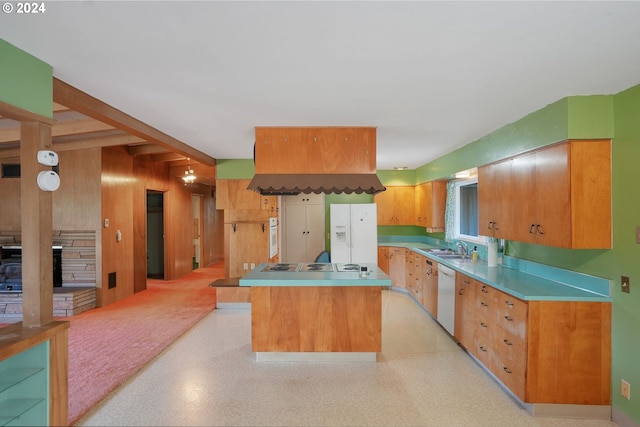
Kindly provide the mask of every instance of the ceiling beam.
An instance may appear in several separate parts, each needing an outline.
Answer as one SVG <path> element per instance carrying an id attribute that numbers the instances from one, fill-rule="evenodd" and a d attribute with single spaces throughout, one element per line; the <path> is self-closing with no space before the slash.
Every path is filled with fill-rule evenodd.
<path id="1" fill-rule="evenodd" d="M 169 151 L 164 147 L 153 144 L 144 144 L 142 145 L 136 145 L 127 147 L 127 150 L 130 155 L 135 156 L 149 154 L 167 153 Z M 185 157 L 183 155 L 179 154 L 181 157 Z"/>
<path id="2" fill-rule="evenodd" d="M 52 128 L 52 136 L 55 137 L 102 131 L 115 129 L 112 126 L 92 119 L 84 120 L 56 123 Z M 20 127 L 16 128 L 0 129 L 0 143 L 20 141 L 21 136 Z"/>
<path id="3" fill-rule="evenodd" d="M 141 138 L 132 135 L 124 134 L 122 135 L 115 135 L 103 136 L 92 138 L 85 138 L 68 141 L 58 140 L 54 139 L 53 142 L 54 149 L 58 151 L 66 151 L 90 148 L 105 147 L 128 145 L 126 144 L 145 142 Z"/>
<path id="4" fill-rule="evenodd" d="M 48 124 L 52 125 L 55 123 L 54 119 L 50 117 L 46 117 L 41 115 L 12 105 L 2 101 L 0 101 L 0 116 L 22 122 L 39 122 Z"/>
<path id="5" fill-rule="evenodd" d="M 151 155 L 151 160 L 155 162 L 166 162 L 186 159 L 187 157 L 182 154 L 178 153 L 174 153 L 168 152 L 169 153 L 159 154 L 155 154 Z"/>
<path id="6" fill-rule="evenodd" d="M 158 130 L 107 104 L 54 77 L 53 82 L 53 96 L 54 102 L 64 105 L 76 111 L 149 141 L 164 147 L 172 151 L 176 151 L 207 165 L 215 165 L 216 161 L 213 157 L 209 156 L 190 146 Z"/>

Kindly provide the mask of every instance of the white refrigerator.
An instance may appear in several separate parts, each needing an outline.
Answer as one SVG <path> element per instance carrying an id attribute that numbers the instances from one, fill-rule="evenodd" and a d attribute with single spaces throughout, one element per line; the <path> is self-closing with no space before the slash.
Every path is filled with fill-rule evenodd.
<path id="1" fill-rule="evenodd" d="M 374 202 L 367 204 L 330 204 L 331 258 L 331 263 L 370 263 L 377 264 L 377 206 Z"/>

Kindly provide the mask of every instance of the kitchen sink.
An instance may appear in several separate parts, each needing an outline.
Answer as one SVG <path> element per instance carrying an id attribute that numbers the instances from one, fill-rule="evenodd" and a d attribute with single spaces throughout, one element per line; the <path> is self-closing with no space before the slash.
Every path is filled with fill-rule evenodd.
<path id="1" fill-rule="evenodd" d="M 451 250 L 452 249 L 432 248 L 431 249 L 427 249 L 427 252 L 436 256 L 456 255 L 458 255 Z"/>
<path id="2" fill-rule="evenodd" d="M 445 259 L 464 259 L 469 258 L 466 256 L 461 254 L 453 253 L 445 253 L 441 254 L 433 254 L 440 258 Z"/>

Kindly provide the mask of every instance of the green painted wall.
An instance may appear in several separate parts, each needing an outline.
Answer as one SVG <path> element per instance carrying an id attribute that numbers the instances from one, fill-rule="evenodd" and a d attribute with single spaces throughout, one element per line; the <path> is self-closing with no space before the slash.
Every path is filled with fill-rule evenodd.
<path id="1" fill-rule="evenodd" d="M 51 66 L 1 39 L 0 40 L 0 101 L 43 116 L 53 117 L 53 74 Z"/>
<path id="2" fill-rule="evenodd" d="M 503 158 L 570 138 L 586 138 L 590 139 L 601 138 L 609 138 L 613 136 L 613 96 L 591 96 L 589 97 L 571 97 L 562 99 L 499 129 L 465 146 L 416 169 L 415 184 L 437 179 L 452 177 L 456 172 L 494 162 Z"/>
<path id="3" fill-rule="evenodd" d="M 216 164 L 216 179 L 252 179 L 255 173 L 255 166 L 252 159 L 217 159 Z"/>
<path id="4" fill-rule="evenodd" d="M 598 258 L 591 268 L 605 273 L 603 275 L 614 279 L 613 328 L 613 370 L 612 375 L 613 405 L 640 424 L 640 394 L 632 391 L 640 386 L 640 370 L 637 365 L 640 358 L 640 342 L 638 331 L 640 327 L 640 288 L 632 286 L 640 284 L 640 245 L 635 243 L 635 228 L 640 225 L 640 202 L 636 185 L 640 180 L 640 169 L 637 164 L 640 154 L 640 84 L 614 96 L 614 127 L 615 137 L 613 147 L 613 199 L 614 249 L 605 256 Z M 621 377 L 633 384 L 630 402 L 619 395 Z M 622 293 L 620 289 L 620 275 L 630 276 L 631 282 L 631 294 Z"/>

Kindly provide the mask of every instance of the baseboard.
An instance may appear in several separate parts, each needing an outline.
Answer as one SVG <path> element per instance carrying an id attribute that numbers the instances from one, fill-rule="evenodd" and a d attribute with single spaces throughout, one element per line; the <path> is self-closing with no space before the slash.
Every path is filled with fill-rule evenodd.
<path id="1" fill-rule="evenodd" d="M 619 427 L 640 427 L 640 424 L 632 419 L 627 415 L 614 407 L 612 410 L 612 421 L 616 423 Z"/>
<path id="2" fill-rule="evenodd" d="M 612 414 L 611 405 L 588 405 L 566 404 L 551 404 L 538 403 L 534 404 L 522 404 L 533 416 L 540 417 L 565 418 L 578 418 L 593 419 L 612 420 L 611 412 Z"/>
<path id="3" fill-rule="evenodd" d="M 243 302 L 217 302 L 216 305 L 216 309 L 246 309 L 250 310 L 251 306 L 251 303 Z"/>

